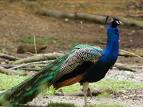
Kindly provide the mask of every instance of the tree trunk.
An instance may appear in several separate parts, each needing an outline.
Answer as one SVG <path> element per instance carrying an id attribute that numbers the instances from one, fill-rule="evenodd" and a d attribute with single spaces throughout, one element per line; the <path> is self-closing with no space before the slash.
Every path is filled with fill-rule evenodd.
<path id="1" fill-rule="evenodd" d="M 84 20 L 92 22 L 100 23 L 101 24 L 105 24 L 105 22 L 106 16 L 102 15 L 91 14 L 85 13 L 69 13 L 60 11 L 52 10 L 43 10 L 39 11 L 35 14 L 44 15 L 42 16 L 47 16 L 59 18 L 66 18 L 73 19 Z M 124 26 L 133 26 L 141 28 L 143 28 L 143 22 L 141 21 L 140 21 L 133 19 L 129 19 L 121 17 L 118 18 L 122 21 L 122 22 Z"/>
<path id="2" fill-rule="evenodd" d="M 0 66 L 0 73 L 2 73 L 8 75 L 16 75 L 25 76 L 27 74 L 21 71 L 17 71 L 9 69 L 6 69 Z"/>
<path id="3" fill-rule="evenodd" d="M 48 60 L 52 60 L 57 58 L 58 57 L 64 55 L 62 53 L 58 53 L 54 52 L 56 53 L 42 54 L 40 56 L 40 54 L 30 57 L 25 58 L 23 59 L 17 60 L 13 63 L 15 64 L 19 64 L 26 63 L 39 61 Z"/>

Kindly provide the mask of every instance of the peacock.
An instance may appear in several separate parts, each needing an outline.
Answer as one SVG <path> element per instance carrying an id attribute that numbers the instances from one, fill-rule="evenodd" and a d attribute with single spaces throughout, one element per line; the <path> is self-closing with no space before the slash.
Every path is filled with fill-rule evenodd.
<path id="1" fill-rule="evenodd" d="M 94 46 L 86 44 L 80 44 L 74 47 L 68 52 L 54 61 L 49 64 L 38 73 L 32 77 L 26 80 L 15 87 L 12 88 L 5 92 L 0 95 L 0 104 L 2 105 L 13 104 L 22 104 L 26 103 L 31 100 L 38 95 L 41 91 L 42 90 L 47 88 L 48 87 L 52 86 L 56 89 L 58 89 L 62 87 L 71 85 L 78 82 L 82 84 L 83 86 L 84 97 L 85 107 L 87 104 L 87 91 L 89 87 L 89 83 L 96 82 L 104 78 L 109 69 L 114 65 L 118 57 L 119 49 L 119 34 L 118 27 L 120 23 L 119 19 L 115 18 L 113 18 L 113 19 L 109 24 L 107 28 L 107 43 L 105 49 L 102 50 L 101 48 Z M 108 18 L 107 16 L 106 21 L 107 23 Z"/>

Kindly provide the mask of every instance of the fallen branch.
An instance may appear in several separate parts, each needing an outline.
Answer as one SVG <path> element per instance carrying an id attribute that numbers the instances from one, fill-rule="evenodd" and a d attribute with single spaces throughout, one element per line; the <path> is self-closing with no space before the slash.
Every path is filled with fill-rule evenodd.
<path id="1" fill-rule="evenodd" d="M 137 72 L 137 71 L 132 69 L 128 66 L 120 63 L 115 63 L 114 67 L 115 67 L 120 70 L 124 70 L 133 72 Z"/>
<path id="2" fill-rule="evenodd" d="M 15 70 L 21 68 L 27 67 L 27 66 L 31 67 L 33 65 L 39 66 L 41 63 L 42 67 L 43 67 L 47 65 L 49 63 L 55 60 L 49 60 L 47 61 L 41 61 L 35 62 L 23 63 L 25 64 L 21 63 L 23 64 L 13 65 L 0 65 L 3 66 L 5 68 L 10 68 L 8 69 Z"/>
<path id="3" fill-rule="evenodd" d="M 0 57 L 8 60 L 13 61 L 20 59 L 16 57 L 11 55 L 3 54 L 5 53 L 0 53 Z"/>
<path id="4" fill-rule="evenodd" d="M 18 46 L 17 47 L 17 53 L 23 54 L 24 53 L 30 52 L 31 53 L 35 53 L 35 51 L 38 53 L 40 53 L 44 51 L 47 47 L 46 45 L 36 45 L 36 46 L 35 48 L 35 45 L 31 44 L 22 44 Z M 34 49 L 36 48 L 36 50 Z"/>
<path id="5" fill-rule="evenodd" d="M 15 66 L 16 65 L 8 64 L 0 64 L 0 66 L 4 68 L 9 69 Z"/>
<path id="6" fill-rule="evenodd" d="M 18 64 L 27 63 L 39 61 L 50 60 L 56 59 L 58 57 L 64 55 L 61 53 L 51 53 L 47 54 L 41 54 L 40 56 L 40 54 L 30 57 L 29 57 L 15 61 L 14 64 Z"/>
<path id="7" fill-rule="evenodd" d="M 43 68 L 20 68 L 20 70 L 31 71 L 37 72 L 41 70 Z"/>
<path id="8" fill-rule="evenodd" d="M 59 18 L 66 18 L 73 19 L 84 20 L 92 22 L 100 23 L 101 24 L 105 24 L 105 22 L 106 16 L 102 15 L 98 15 L 85 13 L 76 13 L 78 12 L 74 13 L 69 13 L 60 11 L 52 10 L 41 10 L 37 12 L 36 13 L 36 14 L 43 15 L 43 16 L 47 16 Z M 143 28 L 143 22 L 141 21 L 140 21 L 133 19 L 129 19 L 120 17 L 121 22 L 122 20 L 123 25 L 128 26 L 135 26 L 141 28 Z"/>
<path id="9" fill-rule="evenodd" d="M 58 57 L 63 55 L 63 53 L 59 53 L 55 52 L 55 53 L 44 54 L 40 54 L 30 57 L 29 57 L 22 59 L 17 60 L 13 63 L 16 64 L 29 63 L 38 61 L 53 60 L 57 58 Z M 123 50 L 120 50 L 119 56 L 132 57 L 137 57 L 141 59 L 143 59 L 143 57 L 131 52 Z"/>
<path id="10" fill-rule="evenodd" d="M 17 69 L 20 68 L 22 70 L 39 71 L 39 67 L 38 69 L 36 68 L 32 68 L 34 67 L 30 68 L 31 67 L 27 68 L 25 67 L 32 64 L 39 64 L 44 62 L 45 64 L 44 60 L 53 60 L 57 58 L 58 57 L 62 56 L 64 54 L 60 53 L 48 53 L 50 54 L 46 54 L 38 55 L 26 58 L 15 61 L 14 64 L 20 64 L 22 65 L 18 65 L 11 68 L 13 71 L 13 69 Z M 119 56 L 124 56 L 137 57 L 141 59 L 143 59 L 141 56 L 137 55 L 134 53 L 128 51 L 122 50 L 120 50 L 120 52 Z M 126 65 L 121 64 L 117 63 L 116 62 L 115 67 L 118 68 L 120 70 L 126 70 L 134 72 L 137 72 Z M 49 61 L 46 61 L 47 65 Z M 37 62 L 36 62 L 34 61 L 39 61 Z M 27 64 L 22 64 L 25 63 Z M 40 61 L 42 62 L 38 62 Z"/>
<path id="11" fill-rule="evenodd" d="M 24 64 L 17 65 L 12 67 L 12 68 L 9 69 L 13 70 L 18 69 L 28 71 L 40 71 L 40 68 L 44 67 L 49 63 L 55 60 L 51 60 L 49 61 L 44 61 L 36 62 L 32 62 Z M 115 67 L 120 70 L 125 70 L 133 72 L 135 72 L 137 71 L 133 69 L 133 67 L 119 63 L 117 63 L 116 62 Z M 136 67 L 137 69 L 137 66 Z"/>
<path id="12" fill-rule="evenodd" d="M 135 53 L 124 50 L 120 50 L 119 56 L 132 57 L 137 57 L 143 60 L 143 56 L 142 55 L 138 55 Z"/>
<path id="13" fill-rule="evenodd" d="M 68 18 L 72 19 L 85 20 L 93 22 L 101 23 L 101 24 L 105 23 L 106 16 L 97 15 L 85 13 L 69 13 L 60 11 L 52 10 L 47 10 L 49 11 L 45 10 L 40 10 L 42 11 L 39 11 L 35 14 L 44 15 L 42 16 L 47 16 L 59 18 Z"/>
<path id="14" fill-rule="evenodd" d="M 8 75 L 16 75 L 25 76 L 26 74 L 26 73 L 19 71 L 12 70 L 3 68 L 4 67 L 0 67 L 0 73 L 2 73 Z"/>
<path id="15" fill-rule="evenodd" d="M 27 64 L 23 64 L 17 65 L 9 69 L 13 70 L 16 69 L 17 69 L 21 67 L 25 67 L 25 66 L 29 65 L 29 63 Z"/>

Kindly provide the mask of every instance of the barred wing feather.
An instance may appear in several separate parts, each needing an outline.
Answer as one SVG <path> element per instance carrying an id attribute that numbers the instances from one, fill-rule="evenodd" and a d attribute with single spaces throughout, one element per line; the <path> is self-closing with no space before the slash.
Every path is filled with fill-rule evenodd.
<path id="1" fill-rule="evenodd" d="M 69 73 L 71 72 L 77 67 L 85 61 L 90 61 L 95 63 L 102 55 L 102 49 L 94 46 L 86 45 L 79 45 L 75 46 L 71 52 L 72 52 L 72 55 L 71 53 L 63 63 L 61 66 L 61 71 L 58 75 L 57 77 L 58 77 L 57 79 L 64 75 Z"/>

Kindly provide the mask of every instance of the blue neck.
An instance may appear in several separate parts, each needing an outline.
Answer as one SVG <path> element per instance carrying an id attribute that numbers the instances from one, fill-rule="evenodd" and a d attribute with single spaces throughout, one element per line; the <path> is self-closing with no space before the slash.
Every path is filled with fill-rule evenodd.
<path id="1" fill-rule="evenodd" d="M 115 62 L 118 56 L 119 50 L 119 32 L 117 27 L 115 28 L 110 25 L 109 25 L 107 29 L 107 43 L 106 47 L 103 52 L 103 55 L 108 58 L 104 58 L 108 60 L 110 59 L 111 60 L 115 60 Z"/>

